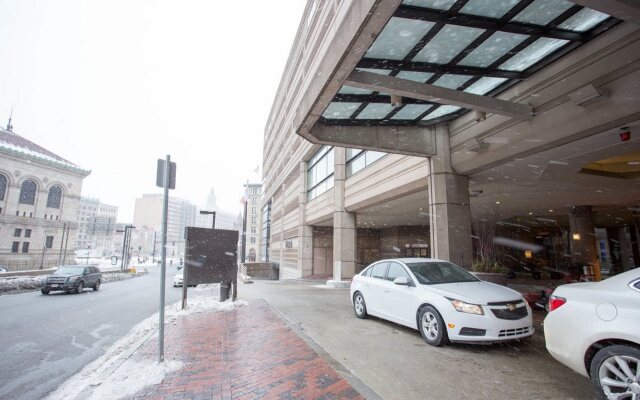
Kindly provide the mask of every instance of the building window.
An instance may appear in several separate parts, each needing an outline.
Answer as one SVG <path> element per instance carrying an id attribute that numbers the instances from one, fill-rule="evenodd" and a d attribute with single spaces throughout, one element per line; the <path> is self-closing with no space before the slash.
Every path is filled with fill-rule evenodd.
<path id="1" fill-rule="evenodd" d="M 19 244 L 21 243 L 17 242 L 13 242 L 12 245 L 12 253 L 18 253 L 19 248 Z"/>
<path id="2" fill-rule="evenodd" d="M 19 204 L 35 205 L 35 199 L 36 195 L 37 187 L 36 183 L 32 180 L 28 179 L 22 183 L 19 198 Z"/>
<path id="3" fill-rule="evenodd" d="M 358 149 L 352 149 L 348 148 L 346 151 L 346 176 L 349 177 L 361 170 L 365 168 L 386 155 L 388 154 L 383 152 L 370 151 L 366 151 Z"/>
<path id="4" fill-rule="evenodd" d="M 54 236 L 46 236 L 45 246 L 47 249 L 51 249 L 53 246 L 53 244 Z"/>
<path id="5" fill-rule="evenodd" d="M 255 226 L 251 226 L 251 233 L 254 234 L 256 233 L 256 228 Z"/>
<path id="6" fill-rule="evenodd" d="M 257 208 L 253 207 L 252 208 L 252 213 L 253 215 L 257 214 Z"/>
<path id="7" fill-rule="evenodd" d="M 255 237 L 251 237 L 250 239 L 250 243 L 253 244 L 257 243 L 256 242 L 256 238 Z"/>
<path id="8" fill-rule="evenodd" d="M 25 229 L 25 233 L 24 237 L 26 238 L 30 238 L 31 236 L 31 234 L 32 230 L 30 229 Z"/>
<path id="9" fill-rule="evenodd" d="M 22 229 L 20 228 L 15 228 L 14 233 L 14 237 L 20 237 L 22 232 Z"/>
<path id="10" fill-rule="evenodd" d="M 334 152 L 333 147 L 328 146 L 324 146 L 308 161 L 307 178 L 307 196 L 308 200 L 312 199 L 332 188 L 334 185 L 333 174 L 334 176 Z"/>
<path id="11" fill-rule="evenodd" d="M 28 253 L 29 251 L 29 242 L 23 242 L 22 247 L 22 253 Z"/>
<path id="12" fill-rule="evenodd" d="M 256 217 L 251 217 L 251 222 L 252 224 L 256 224 Z"/>
<path id="13" fill-rule="evenodd" d="M 51 187 L 48 194 L 47 203 L 47 207 L 50 208 L 54 208 L 59 209 L 61 204 L 62 192 L 62 191 L 61 187 L 56 185 L 56 186 Z"/>
<path id="14" fill-rule="evenodd" d="M 7 179 L 4 175 L 0 174 L 0 201 L 4 201 L 5 200 L 5 196 L 7 185 Z"/>
<path id="15" fill-rule="evenodd" d="M 270 253 L 270 239 L 271 217 L 271 203 L 270 201 L 263 207 L 262 214 L 262 257 L 262 261 L 267 262 L 269 261 Z"/>

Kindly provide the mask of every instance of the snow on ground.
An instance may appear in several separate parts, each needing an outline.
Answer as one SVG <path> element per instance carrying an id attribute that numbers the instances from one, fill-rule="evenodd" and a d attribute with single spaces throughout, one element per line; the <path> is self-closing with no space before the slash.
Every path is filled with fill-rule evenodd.
<path id="1" fill-rule="evenodd" d="M 43 285 L 47 277 L 45 274 L 40 276 L 29 276 L 0 278 L 0 295 L 5 294 L 13 294 L 40 289 Z M 146 273 L 146 270 L 140 270 L 136 274 L 126 273 L 104 273 L 103 276 L 102 283 L 106 283 L 128 279 Z"/>
<path id="2" fill-rule="evenodd" d="M 141 389 L 162 382 L 166 374 L 180 369 L 183 365 L 181 361 L 167 360 L 161 364 L 146 362 L 137 362 L 132 360 L 128 360 L 112 374 L 108 381 L 101 383 L 88 399 L 91 400 L 110 400 L 132 395 Z"/>
<path id="3" fill-rule="evenodd" d="M 46 400 L 69 400 L 73 399 L 104 400 L 115 400 L 132 394 L 148 386 L 161 382 L 166 374 L 182 368 L 182 361 L 166 359 L 163 364 L 149 361 L 143 362 L 128 359 L 145 341 L 153 339 L 157 340 L 157 332 L 159 315 L 155 313 L 132 328 L 130 332 L 112 345 L 104 355 L 86 366 L 78 373 L 66 381 L 55 391 L 48 396 Z M 200 285 L 193 290 L 189 290 L 188 303 L 187 309 L 182 310 L 180 301 L 165 307 L 165 324 L 171 323 L 175 324 L 182 316 L 206 312 L 226 312 L 248 304 L 244 300 L 218 302 L 218 296 L 219 284 L 212 285 Z"/>

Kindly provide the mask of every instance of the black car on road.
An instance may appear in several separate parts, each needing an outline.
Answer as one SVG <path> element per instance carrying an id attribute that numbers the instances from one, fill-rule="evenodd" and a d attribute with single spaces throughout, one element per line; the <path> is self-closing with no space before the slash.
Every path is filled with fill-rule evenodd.
<path id="1" fill-rule="evenodd" d="M 91 287 L 95 291 L 99 290 L 100 285 L 102 281 L 102 274 L 98 268 L 94 266 L 69 265 L 59 267 L 57 271 L 47 277 L 45 282 L 41 290 L 42 294 L 46 295 L 51 291 L 64 291 L 68 293 L 81 293 L 85 287 Z"/>

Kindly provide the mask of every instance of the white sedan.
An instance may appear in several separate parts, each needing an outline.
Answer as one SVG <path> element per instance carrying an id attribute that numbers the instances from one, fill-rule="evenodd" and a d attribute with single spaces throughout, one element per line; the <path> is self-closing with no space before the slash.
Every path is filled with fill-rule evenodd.
<path id="1" fill-rule="evenodd" d="M 183 285 L 183 269 L 182 269 L 178 271 L 174 277 L 173 282 L 173 287 L 178 287 Z"/>
<path id="2" fill-rule="evenodd" d="M 526 338 L 533 334 L 531 310 L 521 294 L 509 288 L 480 280 L 462 268 L 446 261 L 424 258 L 378 260 L 353 278 L 351 285 L 351 298 L 357 318 L 364 318 L 368 315 L 375 316 L 419 330 L 427 344 L 439 346 L 450 341 L 461 342 L 495 342 Z"/>
<path id="3" fill-rule="evenodd" d="M 544 330 L 547 348 L 553 357 L 575 371 L 590 378 L 595 385 L 601 399 L 617 399 L 640 400 L 640 267 L 601 281 L 571 284 L 558 287 L 549 300 L 550 312 L 544 320 Z"/>

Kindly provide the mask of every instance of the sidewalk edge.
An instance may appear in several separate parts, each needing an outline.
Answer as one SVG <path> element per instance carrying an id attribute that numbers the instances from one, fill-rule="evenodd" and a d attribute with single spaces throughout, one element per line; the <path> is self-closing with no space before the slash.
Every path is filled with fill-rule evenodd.
<path id="1" fill-rule="evenodd" d="M 151 331 L 139 339 L 129 348 L 118 356 L 112 367 L 102 373 L 99 378 L 101 382 L 105 380 L 115 372 L 119 368 L 145 343 L 158 332 L 158 328 L 150 330 Z M 94 388 L 98 387 L 99 385 L 94 386 L 89 384 L 79 393 L 74 398 L 74 400 L 81 400 L 88 399 L 93 394 Z"/>
<path id="2" fill-rule="evenodd" d="M 304 332 L 300 325 L 293 322 L 285 315 L 274 307 L 268 302 L 264 300 L 271 310 L 282 319 L 285 324 L 293 331 L 308 345 L 334 369 L 357 391 L 368 400 L 384 400 L 377 393 L 355 375 L 347 368 L 326 351 L 314 340 Z"/>

